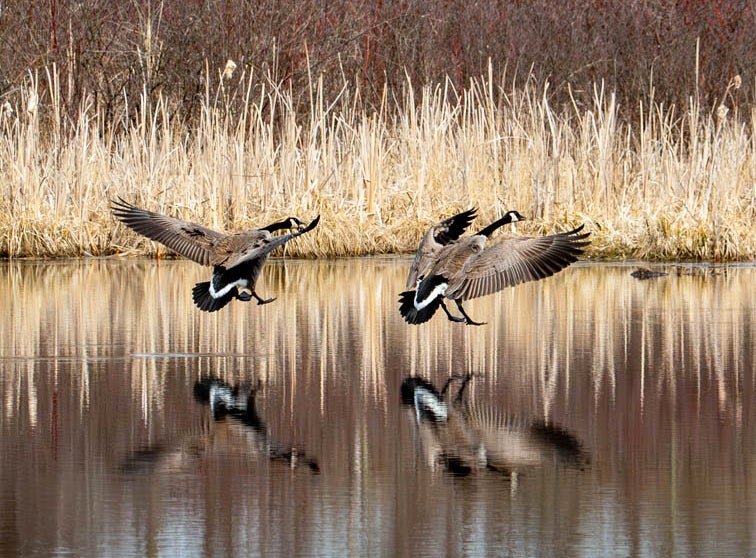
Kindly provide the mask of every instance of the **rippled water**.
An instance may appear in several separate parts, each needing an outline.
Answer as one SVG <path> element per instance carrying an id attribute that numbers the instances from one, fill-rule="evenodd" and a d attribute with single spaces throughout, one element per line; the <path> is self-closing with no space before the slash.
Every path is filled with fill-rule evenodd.
<path id="1" fill-rule="evenodd" d="M 440 314 L 425 326 L 407 326 L 396 309 L 409 262 L 408 258 L 272 262 L 260 278 L 260 295 L 280 297 L 267 306 L 235 302 L 218 314 L 202 314 L 191 305 L 191 287 L 206 272 L 187 261 L 106 261 L 6 263 L 0 266 L 0 397 L 0 554 L 31 556 L 248 556 L 252 555 L 393 556 L 631 556 L 756 555 L 756 377 L 755 372 L 756 270 L 753 266 L 668 268 L 669 276 L 641 281 L 630 276 L 629 265 L 581 264 L 543 282 L 525 285 L 468 304 L 471 317 L 489 323 L 479 328 L 450 323 Z M 459 403 L 453 398 L 463 380 L 451 383 L 447 422 L 434 423 L 400 397 L 403 380 L 420 376 L 440 390 L 449 376 L 473 373 Z"/>

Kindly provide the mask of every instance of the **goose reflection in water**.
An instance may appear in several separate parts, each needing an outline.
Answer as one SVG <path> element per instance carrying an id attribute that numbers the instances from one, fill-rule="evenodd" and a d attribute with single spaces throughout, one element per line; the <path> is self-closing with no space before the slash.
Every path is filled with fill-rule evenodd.
<path id="1" fill-rule="evenodd" d="M 299 449 L 281 443 L 272 438 L 266 425 L 257 412 L 255 403 L 257 391 L 256 387 L 244 391 L 237 386 L 233 387 L 218 379 L 212 378 L 205 378 L 195 384 L 194 393 L 196 399 L 209 405 L 213 418 L 217 421 L 222 421 L 229 416 L 247 426 L 254 435 L 254 444 L 258 451 L 274 461 L 284 461 L 293 467 L 300 466 L 306 466 L 316 472 L 320 470 L 317 461 L 309 457 Z"/>
<path id="2" fill-rule="evenodd" d="M 494 409 L 487 409 L 465 399 L 465 390 L 474 375 L 468 374 L 464 376 L 451 376 L 440 392 L 428 381 L 419 377 L 408 377 L 401 384 L 402 403 L 413 410 L 422 447 L 431 466 L 435 468 L 440 465 L 453 475 L 466 476 L 477 471 L 487 470 L 500 472 L 508 476 L 518 473 L 525 469 L 555 461 L 581 467 L 588 463 L 588 458 L 579 440 L 567 430 L 540 420 L 524 420 L 507 416 Z M 451 385 L 456 382 L 462 383 L 453 398 L 448 395 Z"/>
<path id="3" fill-rule="evenodd" d="M 248 456 L 261 457 L 272 462 L 283 462 L 293 468 L 305 467 L 316 473 L 320 470 L 317 461 L 299 449 L 285 444 L 272 437 L 266 424 L 257 412 L 256 399 L 258 391 L 257 387 L 232 386 L 215 377 L 206 377 L 194 384 L 194 396 L 197 401 L 208 406 L 213 420 L 207 432 L 184 437 L 178 444 L 158 444 L 135 451 L 131 455 L 121 467 L 123 473 L 138 473 L 161 464 L 174 469 L 180 462 L 183 466 L 187 458 L 200 456 L 216 444 L 215 436 L 226 427 L 236 426 L 237 434 L 230 440 L 224 440 L 230 451 L 244 451 Z"/>

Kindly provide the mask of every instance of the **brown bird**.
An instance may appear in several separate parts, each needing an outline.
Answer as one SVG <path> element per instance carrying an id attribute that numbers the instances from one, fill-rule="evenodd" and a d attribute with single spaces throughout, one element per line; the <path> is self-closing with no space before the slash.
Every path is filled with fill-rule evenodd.
<path id="1" fill-rule="evenodd" d="M 194 223 L 141 209 L 120 198 L 112 203 L 112 210 L 117 219 L 136 232 L 152 240 L 159 242 L 183 256 L 202 265 L 213 266 L 211 281 L 197 283 L 193 289 L 193 299 L 198 308 L 204 311 L 213 312 L 221 309 L 233 299 L 248 301 L 254 297 L 260 305 L 272 302 L 275 298 L 263 299 L 255 292 L 255 285 L 261 270 L 271 251 L 292 239 L 315 228 L 319 221 L 319 215 L 307 225 L 294 216 L 258 229 L 227 235 Z M 275 237 L 271 233 L 285 229 L 297 231 Z M 243 288 L 250 292 L 239 292 Z"/>
<path id="2" fill-rule="evenodd" d="M 585 240 L 591 233 L 581 233 L 583 226 L 567 232 L 540 237 L 513 237 L 486 248 L 487 238 L 501 226 L 525 219 L 516 211 L 509 211 L 501 218 L 473 235 L 461 236 L 476 217 L 476 209 L 470 209 L 440 222 L 429 229 L 421 240 L 407 279 L 407 291 L 400 294 L 400 313 L 409 324 L 420 324 L 429 320 L 440 306 L 451 321 L 475 325 L 484 324 L 472 320 L 462 305 L 463 301 L 491 294 L 519 283 L 543 279 L 556 273 L 576 261 L 590 241 Z M 454 300 L 463 317 L 453 316 L 446 307 L 444 299 Z"/>

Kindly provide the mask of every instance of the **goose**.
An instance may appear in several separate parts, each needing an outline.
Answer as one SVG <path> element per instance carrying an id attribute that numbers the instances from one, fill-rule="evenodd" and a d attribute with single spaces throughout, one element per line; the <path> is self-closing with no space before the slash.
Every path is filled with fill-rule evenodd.
<path id="1" fill-rule="evenodd" d="M 474 374 L 451 376 L 441 391 L 437 390 L 426 378 L 410 377 L 404 379 L 401 386 L 401 399 L 403 404 L 413 409 L 421 438 L 429 463 L 433 467 L 440 464 L 449 472 L 456 475 L 465 476 L 477 471 L 495 471 L 508 475 L 552 461 L 581 466 L 590 462 L 579 439 L 566 429 L 539 419 L 515 418 L 471 402 L 464 397 L 466 388 Z M 450 384 L 459 380 L 463 381 L 453 398 L 446 395 Z"/>
<path id="2" fill-rule="evenodd" d="M 211 281 L 197 283 L 192 290 L 194 302 L 199 309 L 208 312 L 218 311 L 235 298 L 242 301 L 249 301 L 254 297 L 259 305 L 271 303 L 276 297 L 264 299 L 256 293 L 255 284 L 270 252 L 292 239 L 313 229 L 318 225 L 320 215 L 307 225 L 294 216 L 258 229 L 227 235 L 194 223 L 141 209 L 119 198 L 111 203 L 115 217 L 134 231 L 152 240 L 159 242 L 183 256 L 202 265 L 214 266 Z M 285 229 L 296 231 L 274 237 L 271 233 Z M 250 292 L 240 292 L 239 289 L 245 289 Z"/>
<path id="3" fill-rule="evenodd" d="M 426 323 L 441 306 L 451 322 L 463 322 L 468 325 L 481 325 L 485 323 L 472 320 L 462 305 L 463 301 L 491 294 L 519 283 L 543 279 L 554 274 L 575 262 L 590 241 L 585 240 L 591 233 L 582 233 L 583 225 L 569 231 L 540 237 L 513 237 L 487 247 L 486 243 L 491 234 L 504 225 L 525 219 L 518 211 L 509 211 L 501 218 L 474 234 L 462 236 L 475 218 L 477 210 L 473 208 L 444 220 L 430 227 L 421 240 L 407 278 L 406 291 L 400 293 L 400 314 L 411 325 Z M 455 316 L 447 309 L 444 299 L 454 300 L 462 316 Z"/>

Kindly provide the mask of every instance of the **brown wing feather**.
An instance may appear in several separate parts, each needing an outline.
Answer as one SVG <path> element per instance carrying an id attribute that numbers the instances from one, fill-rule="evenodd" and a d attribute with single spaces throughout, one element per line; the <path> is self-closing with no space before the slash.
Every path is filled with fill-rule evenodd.
<path id="1" fill-rule="evenodd" d="M 525 237 L 512 238 L 487 248 L 469 260 L 464 270 L 451 279 L 446 294 L 448 298 L 466 300 L 487 295 L 520 283 L 546 278 L 560 271 L 575 261 L 589 243 L 586 239 L 590 233 L 581 233 L 581 226 L 571 231 L 542 237 L 529 238 Z"/>
<path id="2" fill-rule="evenodd" d="M 460 238 L 475 218 L 477 210 L 471 209 L 448 218 L 430 227 L 421 240 L 409 272 L 406 285 L 408 289 L 414 288 L 418 277 L 427 275 L 427 269 L 434 264 L 440 251 L 443 247 Z"/>
<path id="3" fill-rule="evenodd" d="M 254 252 L 258 252 L 266 246 L 270 241 L 272 236 L 267 230 L 252 230 L 228 236 L 220 241 L 216 246 L 210 263 L 215 266 L 220 264 L 224 267 L 229 268 L 249 259 L 249 255 Z"/>
<path id="4" fill-rule="evenodd" d="M 459 280 L 466 275 L 471 265 L 479 258 L 485 247 L 486 241 L 485 237 L 478 235 L 474 235 L 461 238 L 457 242 L 443 247 L 439 250 L 436 264 L 429 268 L 429 275 L 439 275 L 445 277 L 450 283 L 450 287 Z"/>
<path id="5" fill-rule="evenodd" d="M 178 219 L 139 208 L 119 198 L 112 202 L 112 209 L 115 216 L 123 223 L 136 232 L 152 240 L 159 242 L 182 256 L 203 265 L 211 265 L 214 253 L 214 247 L 227 237 L 224 234 L 194 223 Z"/>
<path id="6" fill-rule="evenodd" d="M 433 229 L 431 228 L 423 237 L 420 243 L 409 272 L 406 284 L 406 288 L 410 289 L 414 288 L 417 280 L 421 273 L 425 274 L 423 270 L 434 262 L 439 251 L 443 246 L 436 242 L 433 237 Z"/>

